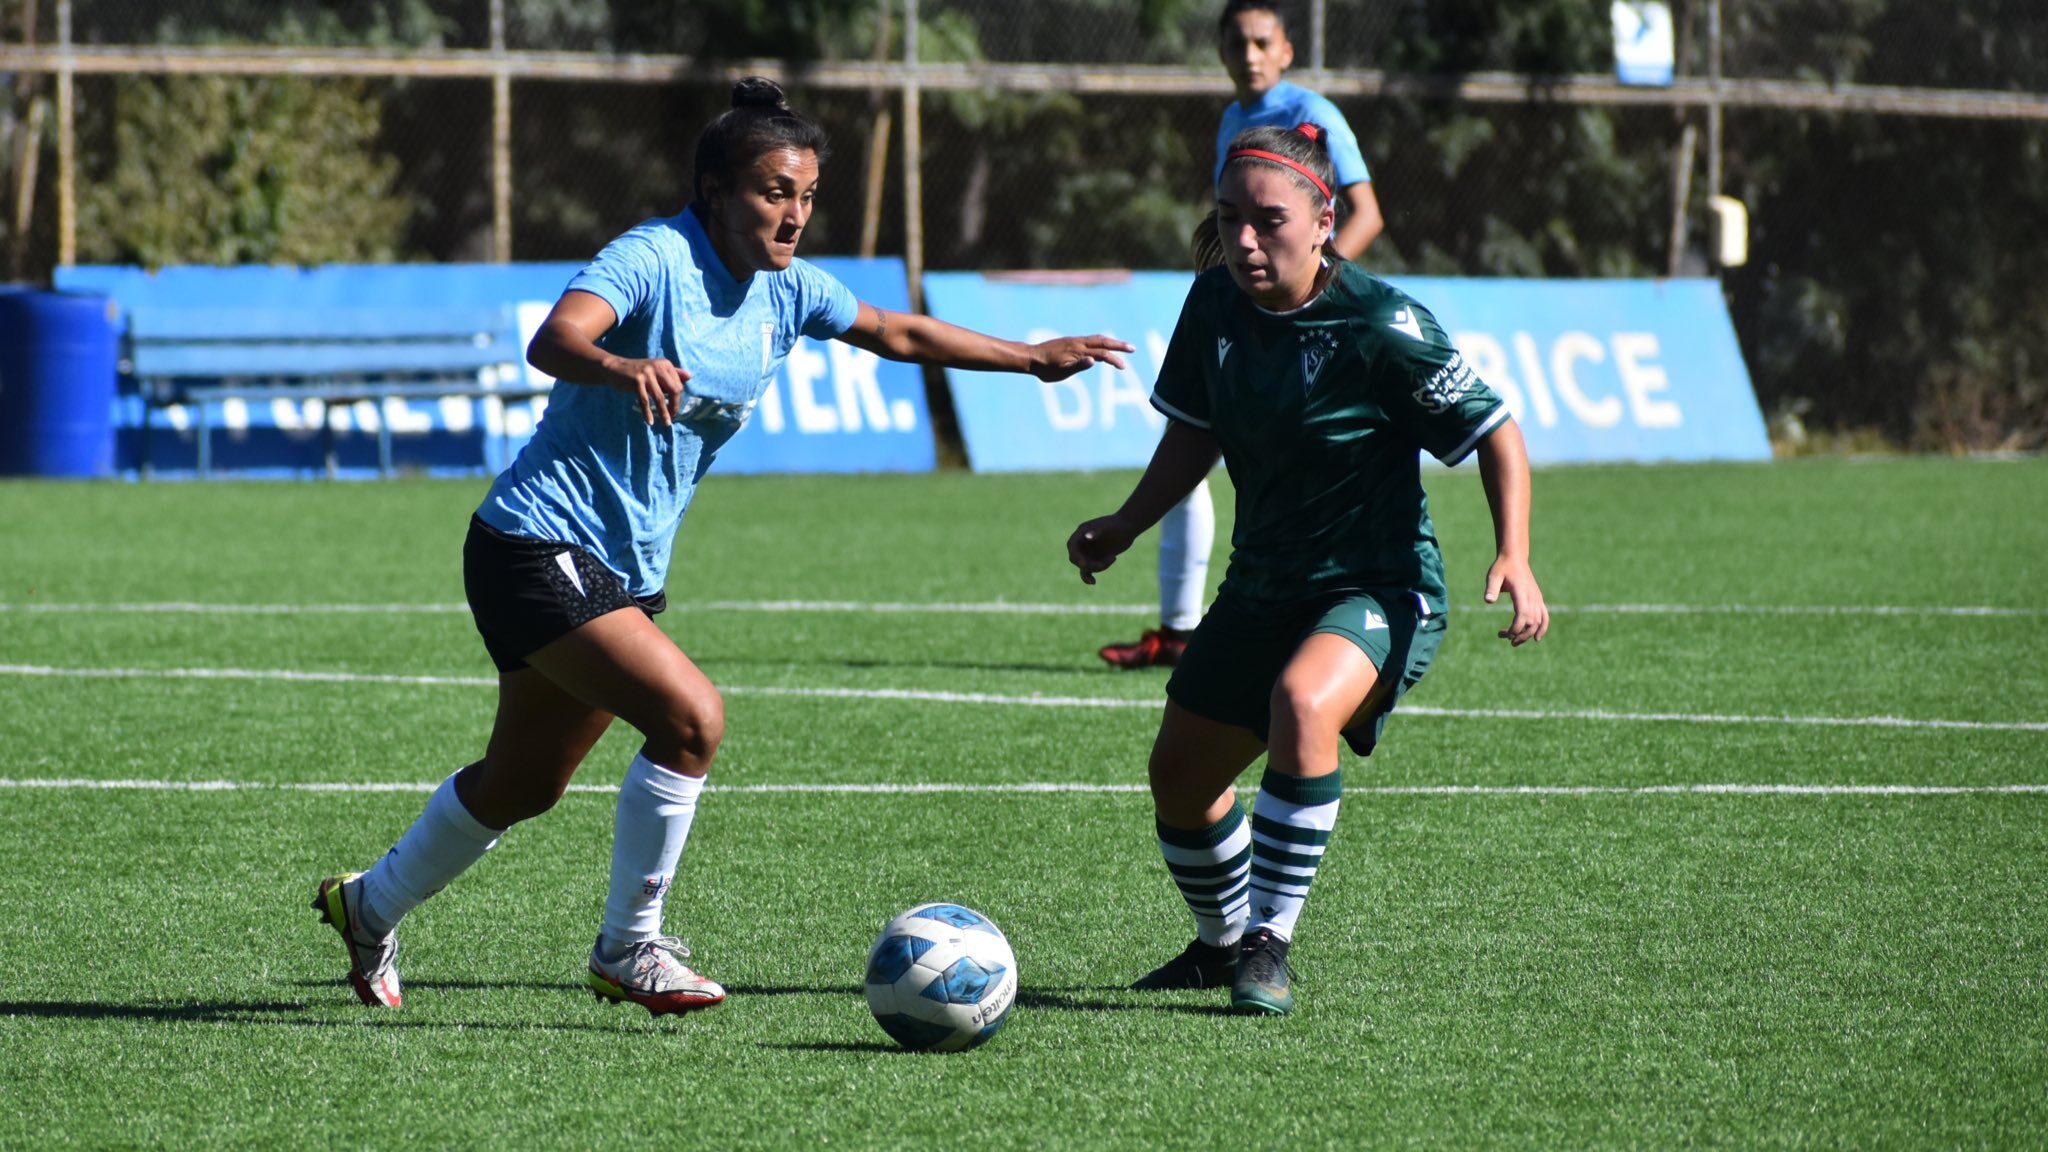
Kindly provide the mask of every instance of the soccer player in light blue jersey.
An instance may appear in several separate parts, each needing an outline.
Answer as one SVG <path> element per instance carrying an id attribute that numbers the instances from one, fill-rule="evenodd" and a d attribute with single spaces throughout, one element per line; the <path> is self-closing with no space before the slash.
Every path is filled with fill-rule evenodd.
<path id="1" fill-rule="evenodd" d="M 1260 126 L 1290 128 L 1309 122 L 1321 128 L 1336 178 L 1335 192 L 1341 208 L 1332 247 L 1347 260 L 1357 261 L 1383 229 L 1383 219 L 1369 172 L 1353 132 L 1340 110 L 1324 96 L 1282 78 L 1295 57 L 1279 0 L 1229 0 L 1219 22 L 1221 56 L 1235 88 L 1237 99 L 1223 110 L 1217 136 L 1212 180 L 1220 183 L 1229 143 L 1245 130 Z"/>
<path id="2" fill-rule="evenodd" d="M 695 201 L 678 216 L 644 222 L 613 241 L 571 282 L 528 348 L 529 362 L 560 381 L 535 435 L 477 508 L 464 549 L 464 586 L 480 635 L 500 673 L 497 717 L 482 759 L 447 777 L 394 848 L 367 872 L 322 880 L 313 907 L 340 932 L 349 952 L 351 985 L 366 1005 L 400 1006 L 395 928 L 401 918 L 477 861 L 511 825 L 549 810 L 615 716 L 644 737 L 617 798 L 609 896 L 586 979 L 600 1000 L 637 1002 L 657 1016 L 720 1004 L 725 990 L 683 963 L 689 949 L 662 931 L 664 907 L 724 725 L 722 697 L 701 671 L 651 619 L 666 606 L 664 588 L 674 537 L 699 481 L 744 422 L 799 337 L 838 339 L 888 359 L 1063 379 L 1103 361 L 1121 368 L 1131 346 L 1100 335 L 1024 345 L 860 302 L 836 279 L 795 257 L 828 149 L 822 129 L 789 108 L 778 85 L 753 77 L 734 87 L 733 108 L 704 129 L 695 148 Z"/>
<path id="3" fill-rule="evenodd" d="M 1293 128 L 1306 122 L 1321 130 L 1336 177 L 1334 192 L 1340 210 L 1331 248 L 1348 260 L 1357 261 L 1382 230 L 1383 219 L 1370 174 L 1349 124 L 1335 105 L 1321 95 L 1282 79 L 1295 56 L 1279 0 L 1229 0 L 1219 19 L 1219 52 L 1236 90 L 1236 100 L 1224 108 L 1218 131 L 1212 184 L 1221 180 L 1228 144 L 1241 132 L 1254 127 Z M 1158 552 L 1160 627 L 1145 630 L 1136 642 L 1107 645 L 1098 652 L 1113 667 L 1136 668 L 1175 664 L 1201 614 L 1215 526 L 1212 498 L 1206 480 L 1160 521 Z M 1213 222 L 1204 221 L 1204 228 L 1213 240 Z M 1207 265 L 1198 258 L 1198 271 Z"/>

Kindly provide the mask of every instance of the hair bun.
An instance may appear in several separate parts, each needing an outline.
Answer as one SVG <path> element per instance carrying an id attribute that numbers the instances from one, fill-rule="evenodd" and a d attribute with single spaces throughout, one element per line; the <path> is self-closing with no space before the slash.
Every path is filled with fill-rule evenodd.
<path id="1" fill-rule="evenodd" d="M 773 80 L 758 76 L 752 76 L 741 79 L 732 88 L 732 108 L 760 107 L 787 110 L 788 106 L 783 89 Z"/>

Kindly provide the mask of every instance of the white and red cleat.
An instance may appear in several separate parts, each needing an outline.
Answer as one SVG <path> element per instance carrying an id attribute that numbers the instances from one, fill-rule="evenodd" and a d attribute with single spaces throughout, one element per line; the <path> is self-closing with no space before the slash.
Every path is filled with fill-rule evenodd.
<path id="1" fill-rule="evenodd" d="M 375 1007 L 399 1008 L 402 1000 L 399 976 L 396 967 L 398 944 L 395 933 L 386 933 L 381 938 L 369 936 L 360 926 L 359 913 L 361 894 L 360 873 L 322 879 L 312 905 L 325 922 L 336 929 L 347 948 L 351 964 L 349 975 L 351 986 L 364 1004 Z"/>
<path id="2" fill-rule="evenodd" d="M 601 938 L 590 954 L 588 983 L 597 999 L 616 1004 L 627 1000 L 645 1007 L 654 1016 L 693 1011 L 721 1004 L 726 995 L 723 987 L 693 971 L 681 961 L 691 955 L 688 946 L 674 937 L 662 937 L 630 945 L 618 956 L 607 955 Z"/>

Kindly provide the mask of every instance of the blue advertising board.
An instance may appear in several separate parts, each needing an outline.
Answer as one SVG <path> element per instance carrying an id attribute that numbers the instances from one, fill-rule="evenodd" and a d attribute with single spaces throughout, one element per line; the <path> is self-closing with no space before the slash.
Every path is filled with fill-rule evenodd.
<path id="1" fill-rule="evenodd" d="M 173 267 L 154 272 L 128 266 L 84 266 L 57 270 L 59 289 L 109 295 L 123 313 L 147 307 L 313 309 L 502 307 L 523 349 L 580 263 L 528 263 L 504 265 L 339 265 L 316 267 Z M 847 472 L 931 470 L 937 462 L 920 371 L 838 342 L 799 339 L 743 431 L 721 451 L 716 468 L 722 472 Z M 331 420 L 343 466 L 361 470 L 375 464 L 374 434 L 381 422 L 390 428 L 398 465 L 437 471 L 497 470 L 528 437 L 547 406 L 544 398 L 513 401 L 446 398 L 362 403 L 328 414 L 314 401 L 228 402 L 212 414 L 214 467 L 276 473 L 310 473 L 321 467 L 320 421 Z M 841 280 L 862 301 L 900 312 L 909 308 L 906 276 L 900 259 L 827 258 L 811 261 Z M 174 407 L 152 413 L 152 455 L 158 467 L 191 467 L 196 459 L 195 415 Z M 117 467 L 133 469 L 140 457 L 143 405 L 126 380 L 116 404 Z M 550 383 L 530 365 L 509 366 L 501 383 Z"/>
<path id="2" fill-rule="evenodd" d="M 1719 288 L 1714 281 L 1527 280 L 1400 277 L 1393 280 L 1432 311 L 1481 377 L 1502 394 L 1523 430 L 1534 462 L 1769 460 L 1769 441 Z M 1012 375 L 949 371 L 948 377 L 970 462 L 976 470 L 1001 471 L 1143 466 L 1165 423 L 1147 400 L 1191 279 L 1184 273 L 1136 273 L 1081 279 L 931 273 L 924 282 L 931 313 L 953 323 L 1032 341 L 1060 334 L 1108 333 L 1138 346 L 1126 371 L 1103 365 L 1056 385 Z"/>
<path id="3" fill-rule="evenodd" d="M 971 468 L 987 472 L 1141 466 L 1149 459 L 1166 421 L 1149 403 L 1150 393 L 1191 278 L 1182 273 L 1138 272 L 1062 277 L 927 273 L 924 282 L 927 310 L 942 321 L 1032 343 L 1060 335 L 1107 334 L 1138 346 L 1124 371 L 1104 364 L 1063 381 L 1049 384 L 1024 375 L 947 370 L 947 378 Z"/>

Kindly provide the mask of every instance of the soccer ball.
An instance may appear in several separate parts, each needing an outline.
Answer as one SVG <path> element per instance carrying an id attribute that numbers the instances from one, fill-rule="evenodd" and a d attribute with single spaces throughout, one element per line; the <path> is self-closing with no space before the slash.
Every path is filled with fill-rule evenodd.
<path id="1" fill-rule="evenodd" d="M 906 1048 L 922 1051 L 958 1051 L 978 1045 L 997 1033 L 1014 1003 L 1018 987 L 1017 966 L 1008 940 L 988 917 L 955 903 L 933 903 L 916 906 L 888 922 L 870 951 L 865 980 L 866 993 L 872 1013 L 885 1032 Z"/>

